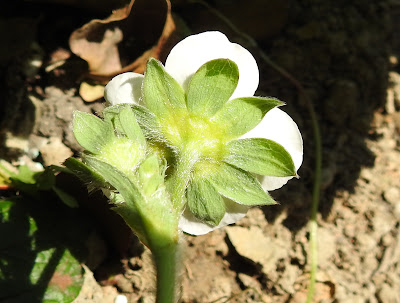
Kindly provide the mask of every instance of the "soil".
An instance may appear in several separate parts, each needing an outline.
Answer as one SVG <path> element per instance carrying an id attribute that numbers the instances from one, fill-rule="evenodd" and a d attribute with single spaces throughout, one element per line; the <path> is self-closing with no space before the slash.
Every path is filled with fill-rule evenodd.
<path id="1" fill-rule="evenodd" d="M 318 266 L 315 302 L 377 302 L 388 303 L 400 301 L 400 66 L 397 62 L 400 57 L 400 3 L 394 0 L 368 1 L 267 1 L 209 1 L 209 6 L 201 2 L 172 0 L 173 17 L 191 33 L 217 29 L 226 33 L 230 39 L 247 47 L 256 57 L 261 73 L 258 95 L 274 96 L 288 103 L 284 108 L 298 124 L 304 139 L 304 163 L 299 171 L 300 179 L 290 181 L 288 185 L 271 193 L 280 205 L 252 209 L 245 218 L 236 224 L 199 237 L 187 236 L 182 270 L 182 302 L 289 302 L 294 303 L 306 301 L 310 273 L 309 230 L 315 157 L 312 121 L 305 97 L 292 82 L 274 67 L 271 62 L 290 73 L 301 85 L 315 108 L 322 136 L 323 159 L 320 202 L 318 216 Z M 0 157 L 14 164 L 59 164 L 71 155 L 78 155 L 80 150 L 70 130 L 73 110 L 97 113 L 104 107 L 104 100 L 87 103 L 79 96 L 78 89 L 87 69 L 85 63 L 70 52 L 68 44 L 69 33 L 92 19 L 106 17 L 87 8 L 36 1 L 16 2 L 0 14 L 0 67 L 2 99 L 0 106 Z M 154 273 L 149 252 L 125 230 L 123 240 L 112 239 L 118 231 L 106 233 L 100 229 L 93 247 L 104 247 L 101 257 L 89 266 L 87 282 L 76 302 L 113 302 L 118 293 L 125 295 L 129 302 L 154 302 Z M 256 46 L 247 40 L 243 33 L 256 40 Z M 224 14 L 232 24 L 228 24 L 219 14 Z"/>

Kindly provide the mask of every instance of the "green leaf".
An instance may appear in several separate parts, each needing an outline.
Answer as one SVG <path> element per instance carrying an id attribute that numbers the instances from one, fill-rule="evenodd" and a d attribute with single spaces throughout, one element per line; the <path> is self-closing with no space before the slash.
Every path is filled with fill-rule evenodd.
<path id="1" fill-rule="evenodd" d="M 196 114 L 206 117 L 211 117 L 230 99 L 237 86 L 239 78 L 239 71 L 237 65 L 232 61 L 228 59 L 217 59 L 208 62 L 201 66 L 197 72 L 193 76 L 189 84 L 187 95 L 187 106 L 190 112 Z"/>
<path id="2" fill-rule="evenodd" d="M 207 223 L 214 226 L 217 226 L 223 217 L 225 213 L 225 204 L 222 198 L 215 188 L 208 181 L 204 179 L 196 178 L 191 181 L 187 189 L 187 193 L 186 194 L 188 206 L 190 210 L 194 215 L 197 218 L 203 222 Z"/>
<path id="3" fill-rule="evenodd" d="M 81 161 L 70 156 L 64 163 L 64 165 L 82 181 L 87 185 L 89 191 L 101 188 L 105 188 L 109 186 L 103 176 L 102 177 L 99 173 L 88 166 Z"/>
<path id="4" fill-rule="evenodd" d="M 39 193 L 39 191 L 51 190 L 55 183 L 55 176 L 54 169 L 48 166 L 45 170 L 39 171 L 35 171 L 31 170 L 28 166 L 23 165 L 18 167 L 18 173 L 10 173 L 10 180 L 12 185 L 17 188 L 21 191 L 29 195 L 33 196 L 37 196 Z"/>
<path id="5" fill-rule="evenodd" d="M 221 126 L 225 131 L 227 138 L 237 138 L 249 131 L 259 124 L 268 111 L 278 106 L 284 105 L 285 103 L 273 98 L 251 97 L 244 97 L 230 100 L 209 120 Z"/>
<path id="6" fill-rule="evenodd" d="M 141 149 L 146 147 L 146 140 L 140 127 L 132 110 L 130 106 L 126 106 L 120 111 L 119 116 L 120 122 L 123 129 L 128 138 L 133 141 L 136 142 L 141 145 Z"/>
<path id="7" fill-rule="evenodd" d="M 93 224 L 87 216 L 83 217 L 81 212 L 66 207 L 61 203 L 49 200 L 52 196 L 46 195 L 47 199 L 35 200 L 29 200 L 20 196 L 16 201 L 0 201 L 0 232 L 1 236 L 0 247 L 0 302 L 43 302 L 47 303 L 54 302 L 68 303 L 74 301 L 80 292 L 84 280 L 81 263 L 87 256 L 87 251 L 85 245 L 90 232 L 93 232 Z"/>
<path id="8" fill-rule="evenodd" d="M 208 176 L 208 180 L 220 194 L 240 204 L 251 206 L 258 205 L 272 205 L 276 203 L 262 188 L 257 179 L 249 173 L 228 164 L 222 163 L 217 170 Z"/>
<path id="9" fill-rule="evenodd" d="M 181 87 L 165 70 L 161 62 L 151 57 L 147 64 L 143 85 L 143 96 L 146 107 L 158 117 L 161 119 L 167 115 L 172 115 L 177 109 L 186 109 L 185 98 L 185 93 Z"/>
<path id="10" fill-rule="evenodd" d="M 283 177 L 292 176 L 296 176 L 296 172 L 294 164 L 290 154 L 285 150 L 283 146 L 271 140 L 260 138 L 251 138 L 247 139 L 234 140 L 228 143 L 226 150 L 228 154 L 224 157 L 223 161 L 247 171 L 258 174 L 269 176 Z"/>
<path id="11" fill-rule="evenodd" d="M 73 131 L 76 139 L 80 145 L 90 152 L 94 154 L 98 154 L 101 150 L 105 146 L 113 139 L 114 135 L 114 131 L 111 124 L 104 121 L 94 115 L 82 112 L 77 111 L 74 112 L 73 127 Z"/>
<path id="12" fill-rule="evenodd" d="M 33 277 L 33 272 L 42 273 L 54 257 L 59 258 L 58 264 L 48 286 L 42 300 L 43 303 L 51 303 L 55 302 L 66 303 L 72 302 L 79 294 L 84 280 L 82 267 L 77 259 L 72 256 L 69 250 L 53 249 L 48 249 L 50 250 L 43 251 L 38 254 L 35 261 L 33 270 L 31 275 L 31 280 Z"/>
<path id="13" fill-rule="evenodd" d="M 42 172 L 34 171 L 32 171 L 29 167 L 25 165 L 22 165 L 18 167 L 18 173 L 13 173 L 11 174 L 11 178 L 15 180 L 19 180 L 21 182 L 28 184 L 34 184 L 38 181 L 36 181 L 36 176 Z"/>

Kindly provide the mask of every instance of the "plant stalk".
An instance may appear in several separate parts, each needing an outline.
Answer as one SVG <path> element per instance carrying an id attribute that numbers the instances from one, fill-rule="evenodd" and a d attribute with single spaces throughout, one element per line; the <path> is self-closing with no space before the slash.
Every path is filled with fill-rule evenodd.
<path id="1" fill-rule="evenodd" d="M 178 277 L 179 259 L 179 243 L 172 243 L 166 247 L 151 250 L 152 251 L 157 273 L 157 282 L 156 303 L 177 303 L 179 299 L 179 285 L 177 277 Z"/>
<path id="2" fill-rule="evenodd" d="M 171 198 L 174 209 L 178 210 L 179 214 L 182 211 L 186 202 L 185 197 L 186 190 L 191 177 L 191 175 L 194 165 L 198 160 L 199 156 L 189 150 L 185 150 L 181 152 L 178 158 L 176 166 L 173 174 L 172 174 L 167 186 L 168 189 L 171 194 Z"/>
<path id="3" fill-rule="evenodd" d="M 314 147 L 315 160 L 314 161 L 314 174 L 311 212 L 309 224 L 310 230 L 310 275 L 310 280 L 306 303 L 312 303 L 315 291 L 316 277 L 318 266 L 318 255 L 317 237 L 318 229 L 317 216 L 321 192 L 322 156 L 322 144 L 321 133 L 317 115 L 312 102 L 301 84 L 294 77 L 281 67 L 274 63 L 258 46 L 256 41 L 250 36 L 241 31 L 225 16 L 206 2 L 202 0 L 191 0 L 191 2 L 202 4 L 223 21 L 237 34 L 247 41 L 248 45 L 258 50 L 260 57 L 269 65 L 279 72 L 283 76 L 289 80 L 297 89 L 300 94 L 305 99 L 307 108 L 311 119 L 311 123 L 313 131 Z"/>

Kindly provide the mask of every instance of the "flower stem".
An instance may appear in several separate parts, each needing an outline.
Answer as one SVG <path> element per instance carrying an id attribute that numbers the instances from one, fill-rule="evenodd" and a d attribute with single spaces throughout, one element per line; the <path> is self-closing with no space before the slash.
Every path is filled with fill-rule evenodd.
<path id="1" fill-rule="evenodd" d="M 165 246 L 159 247 L 156 242 L 150 246 L 153 256 L 157 273 L 157 290 L 156 303 L 177 303 L 179 299 L 179 295 L 177 273 L 181 261 L 179 257 L 180 246 L 179 236 L 173 239 Z M 191 176 L 192 169 L 198 158 L 198 157 L 188 151 L 180 153 L 180 154 L 174 168 L 174 170 L 167 183 L 167 188 L 171 195 L 172 204 L 174 209 L 179 213 L 182 211 L 185 205 L 185 192 Z"/>
<path id="2" fill-rule="evenodd" d="M 178 264 L 179 260 L 178 256 L 179 250 L 179 243 L 172 243 L 166 247 L 155 249 L 152 250 L 153 255 L 157 273 L 157 290 L 156 303 L 177 303 L 179 298 L 178 294 L 179 294 L 177 279 L 178 274 L 177 274 L 179 265 Z"/>
<path id="3" fill-rule="evenodd" d="M 191 173 L 194 165 L 197 162 L 198 158 L 197 154 L 194 154 L 189 151 L 182 151 L 179 156 L 173 173 L 169 181 L 169 191 L 171 194 L 172 203 L 175 210 L 182 211 L 185 204 L 185 192 L 191 177 Z"/>

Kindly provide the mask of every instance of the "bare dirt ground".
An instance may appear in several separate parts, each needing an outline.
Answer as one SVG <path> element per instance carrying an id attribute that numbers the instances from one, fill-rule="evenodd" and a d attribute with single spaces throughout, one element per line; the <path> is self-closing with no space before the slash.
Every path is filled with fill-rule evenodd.
<path id="1" fill-rule="evenodd" d="M 262 52 L 301 83 L 314 105 L 318 116 L 322 135 L 323 159 L 321 198 L 318 216 L 318 269 L 315 302 L 380 302 L 385 303 L 400 302 L 400 82 L 400 3 L 394 0 L 370 1 L 322 1 L 318 0 L 296 1 L 209 1 L 212 9 L 199 2 L 172 0 L 172 11 L 175 18 L 192 33 L 215 29 L 225 32 L 231 39 L 247 47 L 255 55 L 260 67 L 260 86 L 257 94 L 277 97 L 287 103 L 285 109 L 298 124 L 304 138 L 304 163 L 299 172 L 300 179 L 291 181 L 288 186 L 271 193 L 281 204 L 275 206 L 252 209 L 246 217 L 236 224 L 200 237 L 187 236 L 184 265 L 182 269 L 182 302 L 282 302 L 301 303 L 306 299 L 310 267 L 308 238 L 315 153 L 311 121 L 306 104 L 293 84 L 262 58 Z M 83 10 L 78 14 L 73 14 L 76 7 L 31 2 L 22 9 L 15 6 L 0 14 L 0 32 L 3 39 L 0 56 L 1 101 L 0 110 L 1 157 L 15 163 L 34 161 L 47 165 L 59 163 L 80 151 L 71 132 L 72 112 L 77 109 L 88 112 L 100 112 L 104 105 L 104 100 L 87 103 L 79 96 L 78 88 L 86 66 L 80 59 L 72 55 L 68 46 L 68 37 L 73 30 L 96 16 L 94 12 Z M 154 276 L 150 254 L 124 228 L 122 234 L 117 231 L 121 221 L 111 230 L 99 229 L 92 238 L 92 256 L 98 258 L 89 265 L 94 278 L 88 275 L 85 287 L 76 302 L 112 302 L 117 293 L 125 294 L 130 302 L 153 302 Z M 217 14 L 223 13 L 237 28 L 257 41 L 257 46 L 252 45 Z M 53 65 L 58 60 L 64 64 Z"/>

